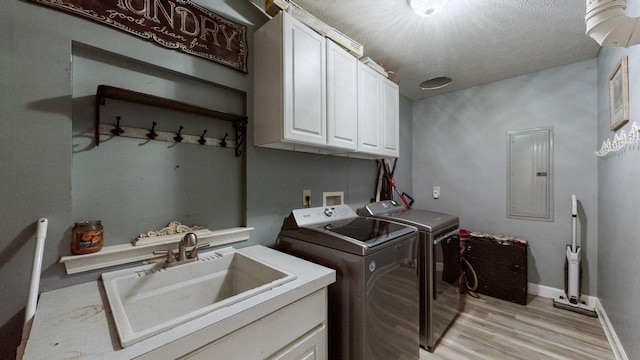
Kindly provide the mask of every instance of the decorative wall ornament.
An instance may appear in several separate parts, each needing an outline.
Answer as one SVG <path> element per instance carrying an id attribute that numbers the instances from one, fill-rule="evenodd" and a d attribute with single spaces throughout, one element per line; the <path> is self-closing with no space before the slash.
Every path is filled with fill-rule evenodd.
<path id="1" fill-rule="evenodd" d="M 201 226 L 195 225 L 191 227 L 182 224 L 178 221 L 173 220 L 165 227 L 156 231 L 148 231 L 147 233 L 141 234 L 135 239 L 132 242 L 133 245 L 138 246 L 153 243 L 161 243 L 174 241 L 182 237 L 183 234 L 190 232 L 194 232 L 198 236 L 211 233 L 211 231 Z"/>
<path id="2" fill-rule="evenodd" d="M 168 226 L 161 229 L 157 231 L 150 231 L 145 234 L 140 234 L 138 238 L 152 237 L 159 236 L 177 234 L 182 233 L 186 233 L 191 231 L 200 230 L 204 229 L 204 227 L 196 225 L 189 227 L 184 225 L 177 221 L 171 221 Z"/>
<path id="3" fill-rule="evenodd" d="M 633 122 L 629 134 L 627 135 L 623 128 L 620 132 L 615 134 L 613 141 L 610 139 L 605 140 L 602 145 L 599 151 L 595 151 L 596 156 L 602 157 L 609 153 L 618 151 L 628 145 L 636 144 L 636 143 L 640 142 L 640 126 L 637 122 Z"/>
<path id="4" fill-rule="evenodd" d="M 165 47 L 213 61 L 247 73 L 247 49 L 246 26 L 234 22 L 188 0 L 28 0 L 33 2 L 95 21 L 118 29 Z"/>

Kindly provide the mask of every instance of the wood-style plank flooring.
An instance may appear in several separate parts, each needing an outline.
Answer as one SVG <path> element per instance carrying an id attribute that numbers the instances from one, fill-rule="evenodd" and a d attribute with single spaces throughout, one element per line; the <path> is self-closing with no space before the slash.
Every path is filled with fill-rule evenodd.
<path id="1" fill-rule="evenodd" d="M 525 306 L 482 295 L 477 298 L 465 294 L 465 307 L 441 339 L 431 351 L 420 350 L 420 360 L 510 359 L 534 360 L 539 359 L 569 359 L 594 360 L 615 359 L 599 319 L 552 307 L 552 299 L 529 295 L 527 305 Z"/>

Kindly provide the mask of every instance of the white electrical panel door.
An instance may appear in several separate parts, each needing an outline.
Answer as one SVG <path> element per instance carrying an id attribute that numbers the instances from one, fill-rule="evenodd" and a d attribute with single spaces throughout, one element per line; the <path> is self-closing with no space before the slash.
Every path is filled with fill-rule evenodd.
<path id="1" fill-rule="evenodd" d="M 290 16 L 285 16 L 284 32 L 285 34 L 284 45 L 285 103 L 285 139 L 299 141 L 312 144 L 326 145 L 326 60 L 325 39 L 320 35 Z"/>
<path id="2" fill-rule="evenodd" d="M 387 79 L 382 79 L 381 85 L 382 97 L 381 104 L 382 108 L 381 112 L 382 138 L 382 155 L 392 157 L 399 157 L 399 92 L 398 85 Z"/>
<path id="3" fill-rule="evenodd" d="M 553 130 L 549 128 L 536 129 L 508 132 L 508 177 L 507 212 L 509 218 L 515 218 L 546 221 L 553 221 Z"/>
<path id="4" fill-rule="evenodd" d="M 333 147 L 352 150 L 357 150 L 358 120 L 358 107 L 357 103 L 358 83 L 357 68 L 358 60 L 341 47 L 327 39 L 327 144 Z"/>
<path id="5" fill-rule="evenodd" d="M 381 114 L 380 89 L 381 83 L 380 79 L 381 75 L 359 61 L 358 66 L 358 151 L 368 153 L 377 154 L 381 154 L 382 147 L 381 142 Z"/>

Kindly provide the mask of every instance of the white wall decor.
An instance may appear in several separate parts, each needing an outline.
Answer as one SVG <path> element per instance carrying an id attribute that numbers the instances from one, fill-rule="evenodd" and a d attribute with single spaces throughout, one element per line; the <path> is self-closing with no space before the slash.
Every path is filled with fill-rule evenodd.
<path id="1" fill-rule="evenodd" d="M 634 122 L 631 127 L 629 134 L 627 135 L 624 130 L 622 130 L 614 135 L 613 141 L 610 139 L 605 140 L 602 145 L 599 151 L 595 151 L 595 154 L 600 157 L 604 156 L 611 152 L 615 152 L 620 150 L 627 145 L 638 143 L 640 140 L 640 125 L 636 122 Z"/>

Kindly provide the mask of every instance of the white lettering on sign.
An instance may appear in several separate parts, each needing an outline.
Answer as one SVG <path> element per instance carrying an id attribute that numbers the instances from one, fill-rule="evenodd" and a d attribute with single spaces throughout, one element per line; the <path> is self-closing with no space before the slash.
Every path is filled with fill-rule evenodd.
<path id="1" fill-rule="evenodd" d="M 246 44 L 246 26 L 235 23 L 202 7 L 187 0 L 46 0 L 29 0 L 34 2 L 85 17 L 156 42 L 161 45 L 215 61 L 237 69 L 246 73 L 246 57 L 247 53 Z"/>

